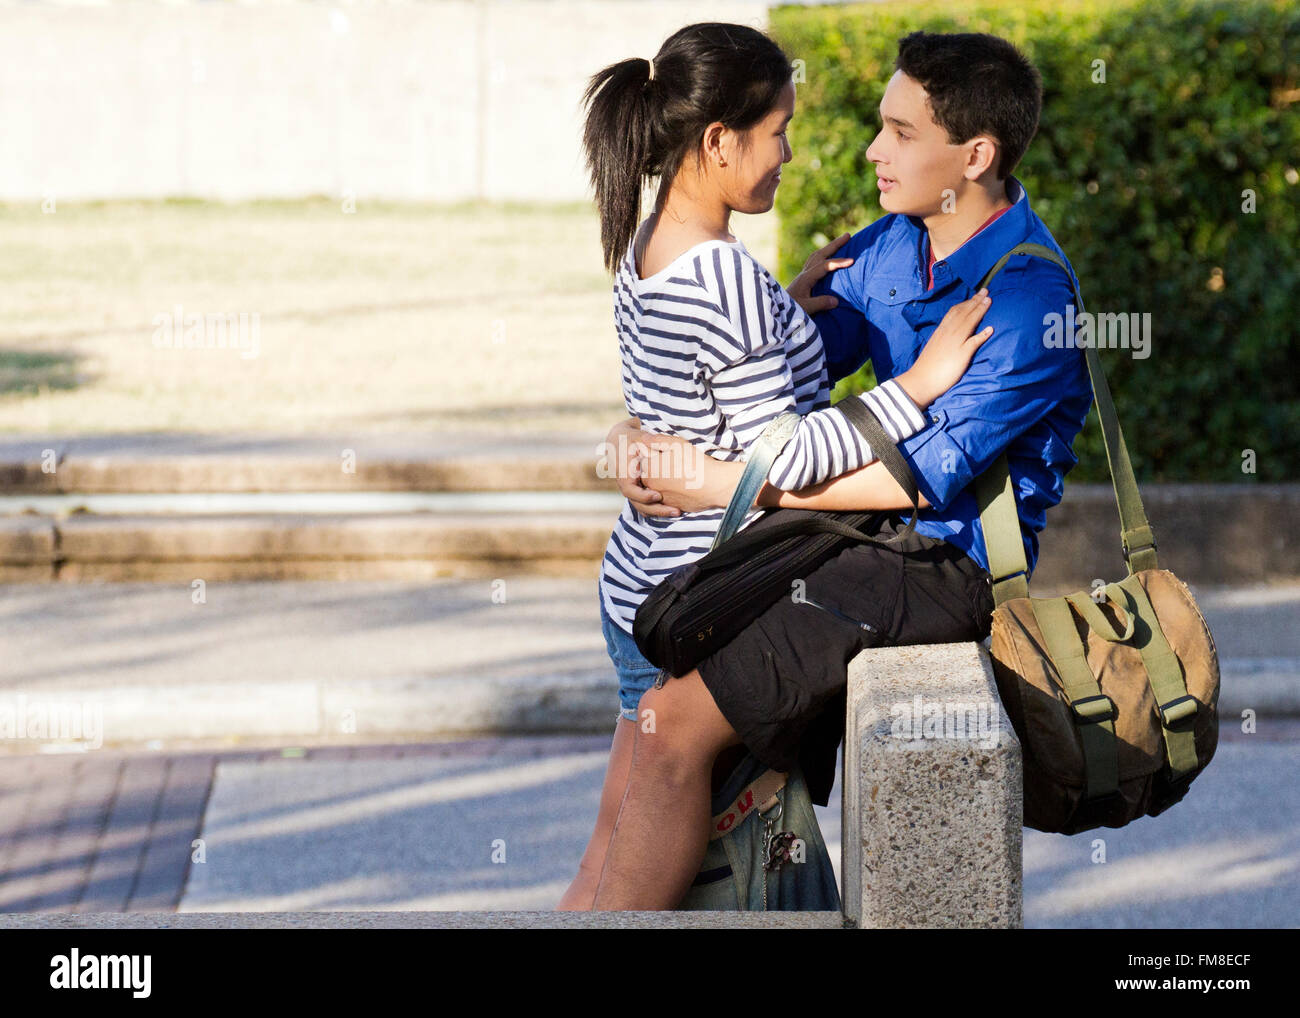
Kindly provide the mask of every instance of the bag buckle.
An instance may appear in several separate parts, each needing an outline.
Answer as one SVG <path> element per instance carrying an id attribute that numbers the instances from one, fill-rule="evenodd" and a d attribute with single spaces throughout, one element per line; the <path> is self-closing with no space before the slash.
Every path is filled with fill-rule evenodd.
<path id="1" fill-rule="evenodd" d="M 1015 580 L 1019 577 L 1023 577 L 1027 587 L 1029 577 L 1027 570 L 1019 570 L 996 578 L 987 574 L 990 590 L 996 594 L 1002 586 Z"/>
<path id="2" fill-rule="evenodd" d="M 1198 709 L 1198 703 L 1192 695 L 1188 694 L 1157 706 L 1164 727 L 1168 728 L 1195 715 Z"/>
<path id="3" fill-rule="evenodd" d="M 1079 725 L 1101 723 L 1117 720 L 1117 709 L 1110 697 L 1104 694 L 1098 694 L 1069 702 L 1075 717 L 1075 723 Z"/>
<path id="4" fill-rule="evenodd" d="M 1149 542 L 1145 542 L 1132 548 L 1126 547 L 1122 541 L 1121 549 L 1124 560 L 1128 563 L 1131 554 L 1148 549 L 1148 548 L 1154 551 L 1158 550 L 1157 543 L 1153 537 Z"/>

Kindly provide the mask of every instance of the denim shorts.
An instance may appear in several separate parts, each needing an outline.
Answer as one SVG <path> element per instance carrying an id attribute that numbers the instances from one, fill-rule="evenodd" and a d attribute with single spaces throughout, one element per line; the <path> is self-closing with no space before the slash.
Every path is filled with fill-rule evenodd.
<path id="1" fill-rule="evenodd" d="M 655 684 L 663 671 L 646 659 L 639 650 L 632 635 L 623 630 L 609 615 L 598 589 L 602 628 L 608 652 L 619 680 L 620 711 L 618 717 L 633 722 L 637 720 L 637 710 L 642 694 Z"/>

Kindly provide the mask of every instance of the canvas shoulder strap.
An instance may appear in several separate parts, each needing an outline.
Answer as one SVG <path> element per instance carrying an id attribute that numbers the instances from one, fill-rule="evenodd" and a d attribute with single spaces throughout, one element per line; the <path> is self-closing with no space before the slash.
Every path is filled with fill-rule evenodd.
<path id="1" fill-rule="evenodd" d="M 1141 570 L 1157 568 L 1155 540 L 1144 509 L 1123 435 L 1096 347 L 1090 343 L 1084 351 L 1100 422 L 1120 518 L 1122 550 L 1130 575 Z M 993 585 L 995 606 L 1015 597 L 1028 596 L 1027 567 L 1018 515 L 1005 452 L 974 482 Z M 989 270 L 976 289 L 985 287 L 1013 256 L 1024 255 L 1044 258 L 1060 266 L 1070 280 L 1077 314 L 1085 313 L 1082 298 L 1072 273 L 1059 255 L 1044 245 L 1024 242 L 1008 252 Z"/>
<path id="2" fill-rule="evenodd" d="M 796 431 L 801 418 L 795 411 L 784 411 L 767 426 L 751 450 L 740 480 L 721 521 L 711 549 L 716 550 L 734 535 L 753 504 L 764 483 L 773 462 Z M 913 507 L 913 515 L 904 528 L 880 544 L 902 544 L 914 530 L 919 514 L 919 494 L 914 475 L 892 440 L 874 415 L 857 396 L 850 396 L 834 405 L 864 437 L 873 453 L 881 460 L 903 490 Z"/>

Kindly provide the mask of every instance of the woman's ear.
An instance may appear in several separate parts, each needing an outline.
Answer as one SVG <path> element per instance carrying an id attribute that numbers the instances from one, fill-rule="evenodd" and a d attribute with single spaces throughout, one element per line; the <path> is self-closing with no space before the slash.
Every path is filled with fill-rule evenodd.
<path id="1" fill-rule="evenodd" d="M 703 163 L 709 168 L 726 167 L 728 160 L 731 156 L 733 132 L 720 122 L 713 122 L 705 130 L 702 142 Z"/>

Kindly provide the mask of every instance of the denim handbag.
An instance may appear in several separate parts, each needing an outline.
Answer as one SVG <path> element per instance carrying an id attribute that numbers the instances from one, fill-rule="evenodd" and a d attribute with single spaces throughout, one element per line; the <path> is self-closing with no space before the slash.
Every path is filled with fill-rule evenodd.
<path id="1" fill-rule="evenodd" d="M 787 774 L 784 785 L 775 794 L 775 803 L 754 801 L 757 795 L 744 795 L 758 778 L 769 778 L 774 772 L 750 754 L 746 754 L 711 800 L 715 826 L 726 828 L 710 840 L 701 868 L 692 886 L 678 905 L 677 910 L 806 911 L 841 911 L 841 901 L 833 868 L 802 773 L 797 765 Z M 786 860 L 773 869 L 764 869 L 768 833 L 775 837 L 785 833 Z"/>

